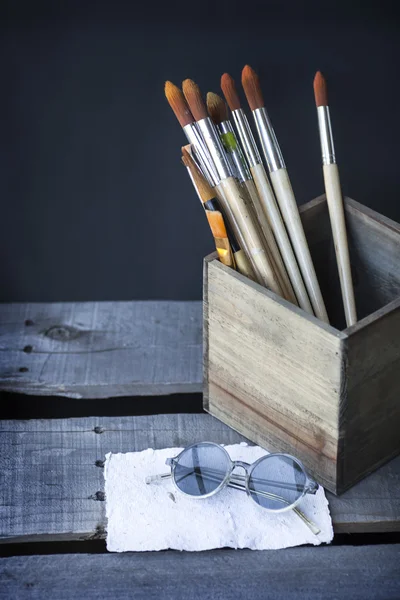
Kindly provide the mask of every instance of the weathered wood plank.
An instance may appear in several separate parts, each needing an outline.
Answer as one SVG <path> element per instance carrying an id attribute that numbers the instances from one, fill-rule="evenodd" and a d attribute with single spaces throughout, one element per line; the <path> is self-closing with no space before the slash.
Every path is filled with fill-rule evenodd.
<path id="1" fill-rule="evenodd" d="M 53 598 L 66 600 L 84 597 L 88 600 L 110 597 L 114 600 L 187 600 L 188 596 L 198 598 L 233 600 L 248 598 L 255 600 L 335 600 L 339 598 L 350 598 L 354 600 L 397 600 L 400 596 L 400 579 L 397 571 L 400 561 L 400 545 L 350 547 L 290 548 L 283 551 L 242 551 L 226 550 L 192 553 L 167 552 L 112 554 L 82 554 L 12 557 L 0 561 L 0 597 L 15 600 Z"/>
<path id="2" fill-rule="evenodd" d="M 243 441 L 241 436 L 209 415 L 180 414 L 136 417 L 104 418 L 98 417 L 52 420 L 4 421 L 0 424 L 0 542 L 78 539 L 89 539 L 105 536 L 104 485 L 102 463 L 107 452 L 139 451 L 151 447 L 157 448 L 186 445 L 195 441 L 208 440 L 226 444 Z M 397 458 L 338 498 L 329 494 L 330 508 L 336 532 L 393 531 L 400 530 L 400 458 Z"/>
<path id="3" fill-rule="evenodd" d="M 202 392 L 202 321 L 201 302 L 183 302 L 148 301 L 142 302 L 105 302 L 30 304 L 0 304 L 0 390 L 39 395 L 59 395 L 77 398 L 102 398 L 124 396 Z"/>

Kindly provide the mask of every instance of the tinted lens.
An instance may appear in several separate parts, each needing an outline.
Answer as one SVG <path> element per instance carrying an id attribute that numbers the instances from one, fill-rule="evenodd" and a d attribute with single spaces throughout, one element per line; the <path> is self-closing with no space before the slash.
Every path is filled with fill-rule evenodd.
<path id="1" fill-rule="evenodd" d="M 187 494 L 194 496 L 204 496 L 214 491 L 222 482 L 225 478 L 231 466 L 230 460 L 226 453 L 222 448 L 210 443 L 202 443 L 191 447 L 184 451 L 179 458 L 174 470 L 174 476 L 176 484 L 180 490 Z"/>
<path id="2" fill-rule="evenodd" d="M 261 506 L 270 510 L 280 510 L 288 507 L 297 501 L 303 494 L 306 482 L 306 476 L 304 471 L 298 463 L 288 456 L 266 456 L 252 471 L 249 480 L 249 489 L 252 499 Z"/>

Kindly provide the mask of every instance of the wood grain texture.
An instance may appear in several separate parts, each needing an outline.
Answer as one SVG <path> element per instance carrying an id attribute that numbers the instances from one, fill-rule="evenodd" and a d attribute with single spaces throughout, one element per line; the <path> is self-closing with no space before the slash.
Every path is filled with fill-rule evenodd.
<path id="1" fill-rule="evenodd" d="M 346 325 L 340 289 L 340 284 L 336 262 L 329 215 L 325 194 L 299 207 L 300 214 L 312 258 L 331 325 L 340 330 L 345 329 Z M 353 257 L 350 252 L 351 261 Z M 318 226 L 314 225 L 318 222 Z"/>
<path id="2" fill-rule="evenodd" d="M 169 551 L 148 553 L 102 554 L 98 555 L 80 554 L 15 557 L 2 559 L 0 563 L 0 598 L 15 600 L 53 598 L 68 600 L 84 597 L 88 600 L 97 600 L 109 597 L 115 600 L 186 600 L 189 596 L 197 599 L 222 600 L 234 600 L 248 598 L 255 600 L 336 600 L 341 597 L 356 600 L 398 600 L 400 593 L 400 580 L 398 576 L 400 545 L 358 547 L 289 548 L 283 551 L 245 551 L 226 550 L 194 553 Z"/>
<path id="3" fill-rule="evenodd" d="M 337 477 L 342 480 L 342 489 L 346 488 L 391 457 L 400 454 L 400 297 L 386 307 L 366 318 L 356 326 L 349 329 L 347 357 L 347 399 L 341 420 L 345 445 L 342 452 L 341 471 Z"/>
<path id="4" fill-rule="evenodd" d="M 207 341 L 205 409 L 257 443 L 297 455 L 304 461 L 311 473 L 333 492 L 340 493 L 371 471 L 400 452 L 400 410 L 398 401 L 400 388 L 400 226 L 351 200 L 346 198 L 347 219 L 351 236 L 351 256 L 354 263 L 356 300 L 363 318 L 356 324 L 342 331 L 328 326 L 291 306 L 276 296 L 212 261 L 206 263 L 208 311 L 204 326 L 204 336 Z M 301 214 L 312 252 L 323 258 L 316 268 L 328 273 L 324 293 L 343 307 L 327 206 L 325 197 L 320 197 L 304 207 Z M 368 282 L 371 281 L 372 303 L 368 297 Z M 333 268 L 337 280 L 329 278 Z M 365 311 L 373 307 L 374 312 L 366 316 Z M 375 286 L 380 288 L 374 296 Z"/>
<path id="5" fill-rule="evenodd" d="M 392 220 L 346 196 L 344 200 L 350 257 L 358 315 L 358 319 L 364 318 L 388 304 L 400 296 L 400 225 Z M 341 305 L 340 286 L 338 275 L 328 209 L 325 194 L 301 206 L 299 210 L 311 253 L 328 311 L 331 324 L 339 329 L 346 329 L 343 309 Z"/>
<path id="6" fill-rule="evenodd" d="M 345 199 L 346 219 L 350 249 L 350 253 L 358 314 L 359 319 L 365 317 L 389 303 L 400 296 L 400 225 L 351 199 Z"/>
<path id="7" fill-rule="evenodd" d="M 334 491 L 336 483 L 336 454 L 339 435 L 339 416 L 342 386 L 342 346 L 345 335 L 238 274 L 232 273 L 217 261 L 206 262 L 208 305 L 208 322 L 204 329 L 208 348 L 207 401 L 206 410 L 257 443 L 272 449 L 291 452 L 303 461 L 312 474 L 318 473 L 320 482 Z"/>
<path id="8" fill-rule="evenodd" d="M 196 441 L 209 440 L 224 444 L 237 443 L 245 439 L 209 415 L 179 414 L 135 417 L 103 418 L 99 417 L 52 420 L 2 421 L 0 428 L 0 543 L 15 542 L 92 539 L 105 537 L 106 522 L 105 517 L 103 463 L 106 452 L 121 452 L 138 451 L 151 447 L 158 448 L 184 446 Z M 328 493 L 335 532 L 400 531 L 400 458 L 397 458 L 338 498 Z"/>
<path id="9" fill-rule="evenodd" d="M 202 325 L 201 302 L 157 302 L 106 302 L 0 305 L 0 390 L 39 395 L 58 395 L 79 398 L 102 398 L 124 396 L 202 392 Z"/>

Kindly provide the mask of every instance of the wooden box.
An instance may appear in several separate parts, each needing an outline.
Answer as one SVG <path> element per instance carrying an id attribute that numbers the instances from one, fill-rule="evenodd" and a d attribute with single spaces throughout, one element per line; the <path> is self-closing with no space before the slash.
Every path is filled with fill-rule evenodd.
<path id="1" fill-rule="evenodd" d="M 254 442 L 272 451 L 286 451 L 300 458 L 319 482 L 333 492 L 339 494 L 399 452 L 400 446 L 400 225 L 350 199 L 345 199 L 350 251 L 359 322 L 346 330 L 329 219 L 325 195 L 301 207 L 301 216 L 330 319 L 330 326 L 220 263 L 214 254 L 205 259 L 204 278 L 204 409 Z"/>

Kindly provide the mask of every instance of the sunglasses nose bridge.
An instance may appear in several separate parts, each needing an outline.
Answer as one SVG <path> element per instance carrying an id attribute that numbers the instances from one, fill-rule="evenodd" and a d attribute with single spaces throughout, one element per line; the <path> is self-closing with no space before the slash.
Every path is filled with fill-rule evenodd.
<path id="1" fill-rule="evenodd" d="M 247 474 L 248 469 L 250 466 L 250 464 L 242 461 L 232 461 L 233 465 L 233 470 L 237 468 L 242 468 Z"/>

